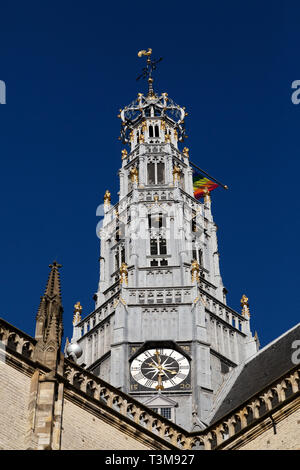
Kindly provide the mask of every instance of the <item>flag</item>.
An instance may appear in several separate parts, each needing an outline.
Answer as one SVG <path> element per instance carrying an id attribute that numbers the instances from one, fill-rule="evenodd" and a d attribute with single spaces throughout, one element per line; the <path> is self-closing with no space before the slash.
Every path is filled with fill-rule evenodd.
<path id="1" fill-rule="evenodd" d="M 219 186 L 220 185 L 205 176 L 198 172 L 193 169 L 193 181 L 194 197 L 197 199 L 204 197 L 204 191 L 206 187 L 209 191 L 211 191 Z"/>

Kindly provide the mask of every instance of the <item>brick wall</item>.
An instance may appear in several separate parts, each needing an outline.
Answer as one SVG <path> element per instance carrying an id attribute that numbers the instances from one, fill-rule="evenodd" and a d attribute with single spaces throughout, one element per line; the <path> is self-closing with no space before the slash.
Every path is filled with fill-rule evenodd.
<path id="1" fill-rule="evenodd" d="M 270 418 L 268 418 L 264 421 L 237 439 L 237 441 L 232 443 L 223 449 L 254 450 L 300 450 L 300 398 L 298 397 L 292 405 L 284 408 L 273 415 L 275 423 L 276 434 Z"/>
<path id="2" fill-rule="evenodd" d="M 62 443 L 61 448 L 64 450 L 85 450 L 89 449 L 96 450 L 116 450 L 120 449 L 127 450 L 146 450 L 151 448 L 150 445 L 143 444 L 132 436 L 128 435 L 125 424 L 123 422 L 123 430 L 108 423 L 84 409 L 65 398 L 63 408 L 63 420 Z"/>
<path id="3" fill-rule="evenodd" d="M 25 449 L 25 436 L 28 425 L 28 404 L 30 384 L 30 378 L 20 371 L 0 360 L 0 404 L 1 408 L 0 417 L 0 449 L 11 450 L 21 450 Z"/>

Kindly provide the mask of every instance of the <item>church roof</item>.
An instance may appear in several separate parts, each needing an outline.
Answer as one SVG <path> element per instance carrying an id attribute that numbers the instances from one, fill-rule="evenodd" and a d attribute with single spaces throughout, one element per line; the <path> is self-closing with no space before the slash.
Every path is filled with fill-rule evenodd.
<path id="1" fill-rule="evenodd" d="M 240 372 L 229 390 L 223 398 L 220 405 L 210 421 L 211 425 L 245 402 L 260 391 L 289 371 L 294 368 L 296 364 L 292 362 L 292 356 L 295 351 L 293 348 L 293 342 L 300 339 L 300 323 L 263 348 L 245 362 Z"/>

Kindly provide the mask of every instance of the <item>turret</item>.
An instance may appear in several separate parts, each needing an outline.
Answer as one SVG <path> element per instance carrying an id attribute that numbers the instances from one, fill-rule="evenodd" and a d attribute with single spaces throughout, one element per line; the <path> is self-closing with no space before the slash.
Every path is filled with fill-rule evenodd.
<path id="1" fill-rule="evenodd" d="M 44 295 L 42 296 L 36 318 L 36 324 L 35 337 L 37 341 L 37 345 L 35 351 L 35 359 L 52 369 L 56 369 L 60 361 L 60 351 L 63 332 L 63 325 L 62 321 L 63 309 L 61 300 L 60 283 L 59 268 L 62 266 L 55 261 L 48 266 L 51 268 Z"/>

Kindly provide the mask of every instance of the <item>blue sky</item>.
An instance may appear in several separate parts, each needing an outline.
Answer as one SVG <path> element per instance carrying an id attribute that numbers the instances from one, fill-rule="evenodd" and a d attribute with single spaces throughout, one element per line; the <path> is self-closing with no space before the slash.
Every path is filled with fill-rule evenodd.
<path id="1" fill-rule="evenodd" d="M 299 322 L 299 255 L 299 198 L 298 194 L 300 105 L 293 105 L 291 83 L 300 78 L 299 45 L 299 3 L 282 1 L 148 2 L 65 2 L 7 2 L 1 6 L 0 57 L 0 80 L 6 81 L 7 105 L 0 105 L 1 198 L 0 269 L 1 303 L 0 316 L 30 334 L 34 334 L 36 312 L 48 275 L 48 264 L 56 258 L 63 266 L 61 271 L 65 334 L 71 337 L 74 302 L 80 300 L 86 315 L 93 309 L 93 295 L 97 288 L 99 247 L 95 231 L 97 222 L 96 211 L 106 189 L 110 188 L 113 203 L 117 202 L 118 180 L 117 173 L 121 163 L 121 144 L 118 140 L 120 122 L 117 116 L 119 109 L 133 100 L 139 91 L 144 91 L 147 84 L 135 81 L 144 63 L 137 56 L 137 50 L 152 47 L 154 57 L 164 57 L 155 75 L 155 90 L 167 93 L 189 113 L 186 123 L 191 160 L 229 186 L 229 191 L 218 189 L 212 193 L 213 214 L 218 227 L 221 272 L 228 291 L 228 304 L 239 311 L 241 294 L 246 293 L 250 302 L 252 331 L 257 330 L 262 346 Z"/>

